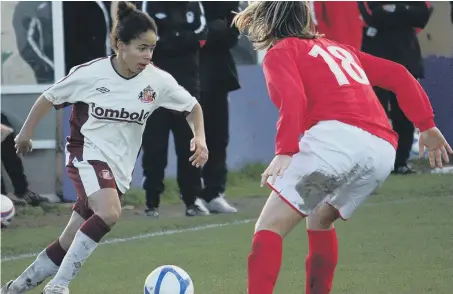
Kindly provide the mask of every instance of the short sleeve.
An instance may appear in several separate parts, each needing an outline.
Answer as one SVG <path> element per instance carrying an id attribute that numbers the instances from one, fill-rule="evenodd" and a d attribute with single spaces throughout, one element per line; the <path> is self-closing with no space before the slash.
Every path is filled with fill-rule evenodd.
<path id="1" fill-rule="evenodd" d="M 193 108 L 198 102 L 190 93 L 177 83 L 177 81 L 169 74 L 165 72 L 161 98 L 158 97 L 159 102 L 159 106 L 167 109 L 176 111 L 181 112 L 191 112 Z"/>
<path id="2" fill-rule="evenodd" d="M 58 81 L 44 92 L 43 96 L 53 104 L 56 109 L 62 108 L 75 103 L 83 96 L 83 92 L 87 87 L 87 78 L 85 77 L 86 73 L 78 67 L 73 67 L 68 75 Z"/>

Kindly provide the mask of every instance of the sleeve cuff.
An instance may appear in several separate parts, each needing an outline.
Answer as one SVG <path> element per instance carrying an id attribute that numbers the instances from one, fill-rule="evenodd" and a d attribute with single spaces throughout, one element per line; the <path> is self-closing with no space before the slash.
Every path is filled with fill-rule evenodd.
<path id="1" fill-rule="evenodd" d="M 46 91 L 47 92 L 45 92 L 41 95 L 47 100 L 52 103 L 53 103 L 54 99 L 52 95 Z"/>
<path id="2" fill-rule="evenodd" d="M 436 127 L 436 126 L 435 122 L 433 118 L 429 118 L 417 124 L 416 127 L 422 132 L 426 130 L 431 128 Z"/>
<path id="3" fill-rule="evenodd" d="M 184 112 L 188 112 L 190 113 L 198 103 L 198 102 L 195 97 L 192 98 L 194 98 L 192 102 L 188 105 L 187 109 L 184 110 Z"/>
<path id="4" fill-rule="evenodd" d="M 275 155 L 285 155 L 292 156 L 296 154 L 300 151 L 298 145 L 297 148 L 287 148 L 277 147 L 277 145 L 275 151 L 276 149 Z"/>
<path id="5" fill-rule="evenodd" d="M 283 155 L 292 156 L 298 153 L 299 152 L 276 152 L 275 155 Z"/>

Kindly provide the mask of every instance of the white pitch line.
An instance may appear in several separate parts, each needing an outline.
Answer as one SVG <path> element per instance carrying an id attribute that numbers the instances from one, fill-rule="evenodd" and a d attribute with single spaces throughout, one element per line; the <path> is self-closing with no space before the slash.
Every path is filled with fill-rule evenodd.
<path id="1" fill-rule="evenodd" d="M 183 229 L 173 230 L 167 230 L 163 231 L 144 234 L 129 237 L 121 238 L 114 238 L 103 241 L 98 245 L 114 244 L 149 238 L 160 236 L 172 235 L 177 234 L 194 231 L 199 231 L 209 229 L 222 227 L 235 225 L 246 224 L 254 221 L 257 219 L 247 219 L 243 220 L 229 222 L 217 224 L 212 224 L 200 226 L 191 227 Z M 36 257 L 39 253 L 28 253 L 3 257 L 2 256 L 1 262 L 15 261 L 23 259 L 32 257 Z"/>
<path id="2" fill-rule="evenodd" d="M 246 219 L 242 220 L 234 221 L 223 223 L 198 226 L 175 230 L 168 230 L 138 235 L 129 237 L 108 239 L 100 243 L 100 245 L 116 244 L 126 242 L 137 240 L 146 239 L 154 237 L 171 235 L 189 232 L 200 231 L 216 228 L 250 223 L 256 221 L 256 219 Z M 362 206 L 367 207 L 401 204 L 412 203 L 430 200 L 435 200 L 449 198 L 453 198 L 453 195 L 447 195 L 449 196 L 429 197 L 422 197 L 410 199 L 405 199 L 389 201 L 378 202 L 370 203 L 366 203 Z M 2 257 L 1 262 L 15 261 L 27 258 L 36 257 L 39 253 L 28 253 Z"/>

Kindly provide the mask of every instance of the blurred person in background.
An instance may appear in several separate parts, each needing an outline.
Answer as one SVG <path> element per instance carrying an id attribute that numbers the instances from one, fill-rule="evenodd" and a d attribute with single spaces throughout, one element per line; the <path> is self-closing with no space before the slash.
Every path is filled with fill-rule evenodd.
<path id="1" fill-rule="evenodd" d="M 207 21 L 208 31 L 206 45 L 200 50 L 200 69 L 201 91 L 200 102 L 204 113 L 207 145 L 210 151 L 209 160 L 202 170 L 202 174 L 204 187 L 201 196 L 207 203 L 207 207 L 210 212 L 221 213 L 234 213 L 238 210 L 229 204 L 224 197 L 227 179 L 227 149 L 229 141 L 229 120 L 228 97 L 229 92 L 240 88 L 236 65 L 230 50 L 238 43 L 239 32 L 236 27 L 231 26 L 235 14 L 239 9 L 239 1 L 203 1 Z"/>
<path id="2" fill-rule="evenodd" d="M 425 27 L 432 13 L 432 7 L 426 1 L 414 2 L 397 1 L 391 2 L 381 2 L 367 1 L 365 2 L 359 2 L 359 8 L 364 21 L 362 50 L 369 54 L 399 63 L 406 67 L 415 78 L 420 79 L 424 77 L 424 69 L 421 51 L 417 36 L 417 32 Z M 399 134 L 398 146 L 393 173 L 405 175 L 414 173 L 416 171 L 409 167 L 407 162 L 409 158 L 414 136 L 414 126 L 402 111 L 397 101 L 395 94 L 383 88 L 373 87 L 381 103 L 392 121 L 393 129 Z"/>
<path id="3" fill-rule="evenodd" d="M 6 115 L 2 111 L 1 116 L 1 135 L 2 139 L 1 144 L 1 161 L 11 180 L 14 190 L 14 194 L 19 200 L 12 198 L 14 204 L 19 205 L 26 203 L 33 206 L 37 206 L 42 202 L 47 202 L 47 199 L 28 189 L 28 183 L 26 175 L 25 176 L 22 160 L 16 152 L 14 139 L 15 135 L 14 131 Z M 7 195 L 6 185 L 5 184 L 3 174 L 1 177 L 1 194 Z"/>
<path id="4" fill-rule="evenodd" d="M 310 1 L 310 3 L 312 14 L 317 30 L 331 40 L 354 47 L 355 49 L 360 50 L 362 42 L 362 31 L 363 23 L 358 6 L 357 1 Z"/>
<path id="5" fill-rule="evenodd" d="M 109 38 L 112 22 L 111 12 L 112 6 L 117 6 L 110 1 L 63 1 L 63 15 L 65 43 L 65 60 L 67 73 L 73 67 L 100 57 L 104 57 L 112 54 L 112 51 Z M 90 19 L 89 23 L 86 19 Z"/>
<path id="6" fill-rule="evenodd" d="M 192 155 L 188 147 L 193 136 L 192 131 L 188 125 L 184 115 L 164 108 L 159 108 L 148 118 L 143 137 L 142 148 L 143 153 L 142 162 L 144 176 L 143 187 L 146 192 L 146 215 L 155 217 L 159 215 L 158 210 L 160 202 L 160 197 L 165 188 L 164 183 L 165 169 L 167 165 L 170 130 L 173 134 L 177 158 L 177 179 L 182 199 L 186 206 L 186 216 L 208 215 L 209 212 L 199 197 L 201 193 L 201 169 L 191 165 L 189 159 Z M 171 74 L 176 80 L 181 85 L 193 96 L 199 99 L 200 95 L 199 60 L 199 51 L 206 41 L 206 20 L 201 2 L 195 1 L 166 2 L 145 1 L 136 3 L 138 7 L 149 14 L 155 21 L 159 30 L 157 43 L 153 57 L 153 63 L 158 67 Z"/>
<path id="7" fill-rule="evenodd" d="M 50 84 L 54 82 L 54 60 L 52 26 L 52 11 L 51 2 L 47 1 L 18 1 L 13 14 L 13 26 L 15 31 L 17 47 L 22 58 L 32 69 L 36 79 L 36 83 L 41 84 Z"/>
<path id="8" fill-rule="evenodd" d="M 450 2 L 451 6 L 451 13 L 450 14 L 452 24 L 453 22 L 453 1 Z"/>

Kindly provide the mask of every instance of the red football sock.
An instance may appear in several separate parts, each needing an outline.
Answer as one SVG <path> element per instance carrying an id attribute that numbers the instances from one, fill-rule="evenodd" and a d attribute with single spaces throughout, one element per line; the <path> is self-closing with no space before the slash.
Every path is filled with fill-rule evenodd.
<path id="1" fill-rule="evenodd" d="M 277 233 L 266 230 L 260 230 L 253 236 L 252 249 L 248 259 L 248 294 L 272 294 L 279 274 L 282 258 L 282 237 Z"/>
<path id="2" fill-rule="evenodd" d="M 309 243 L 309 252 L 306 261 L 306 294 L 328 294 L 331 290 L 335 270 L 338 260 L 338 242 L 335 229 L 334 228 L 330 230 L 307 230 Z"/>

